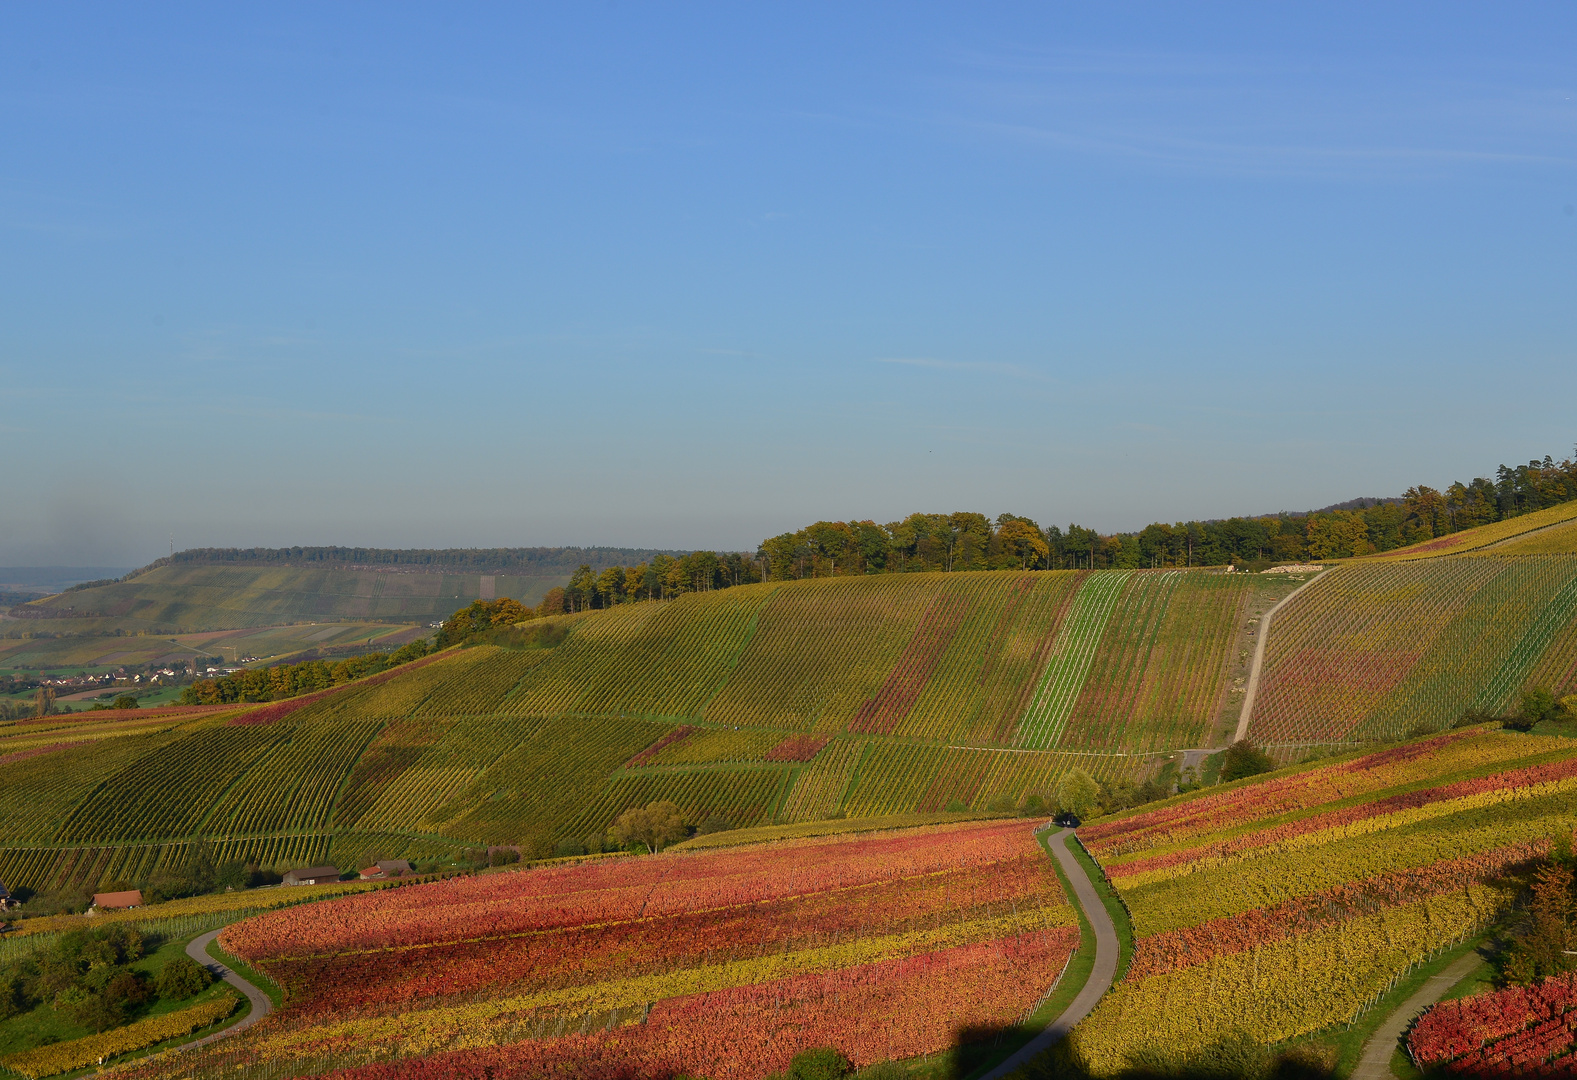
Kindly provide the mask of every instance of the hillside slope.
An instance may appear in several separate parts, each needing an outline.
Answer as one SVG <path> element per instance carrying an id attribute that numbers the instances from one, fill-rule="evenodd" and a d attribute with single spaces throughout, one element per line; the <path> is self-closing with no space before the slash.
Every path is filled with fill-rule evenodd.
<path id="1" fill-rule="evenodd" d="M 177 633 L 280 625 L 307 621 L 368 620 L 422 623 L 440 620 L 484 593 L 483 574 L 432 573 L 410 570 L 180 564 L 158 567 L 124 582 L 66 592 L 12 610 L 12 618 L 21 620 L 23 629 L 81 633 L 107 629 Z M 488 575 L 486 592 L 534 604 L 547 590 L 568 580 L 568 573 L 537 577 Z"/>
<path id="2" fill-rule="evenodd" d="M 1411 965 L 1488 925 L 1515 901 L 1524 875 L 1557 836 L 1570 836 L 1577 805 L 1577 740 L 1513 734 L 1483 726 L 1459 730 L 1359 757 L 1286 772 L 1192 796 L 1079 830 L 1083 840 L 1104 868 L 1132 914 L 1136 950 L 1125 979 L 1074 1033 L 1071 1050 L 1094 1075 L 1112 1074 L 1146 1054 L 1153 1067 L 1158 1046 L 1174 1059 L 1202 1063 L 1221 1058 L 1218 1047 L 1245 1036 L 1265 1044 L 1348 1023 Z"/>
<path id="3" fill-rule="evenodd" d="M 1577 555 L 1506 556 L 1491 552 L 1397 563 L 1363 562 L 1333 569 L 1278 612 L 1268 642 L 1263 682 L 1248 735 L 1258 743 L 1283 747 L 1378 738 L 1398 738 L 1415 727 L 1440 728 L 1472 708 L 1495 714 L 1513 710 L 1523 689 L 1542 686 L 1563 695 L 1577 691 Z"/>
<path id="4" fill-rule="evenodd" d="M 278 863 L 444 854 L 466 844 L 518 844 L 536 852 L 598 836 L 627 808 L 670 798 L 696 823 L 712 817 L 734 827 L 1006 805 L 1048 794 L 1074 765 L 1106 780 L 1140 779 L 1179 750 L 1222 746 L 1231 736 L 1260 616 L 1303 577 L 1162 571 L 894 574 L 765 583 L 539 621 L 340 690 L 224 716 L 172 714 L 131 727 L 97 717 L 71 725 L 0 724 L 0 879 L 11 885 L 87 881 L 124 868 L 128 877 L 182 862 L 200 840 L 224 856 Z M 1480 556 L 1342 566 L 1317 579 L 1276 615 L 1251 735 L 1287 760 L 1311 744 L 1339 744 L 1447 726 L 1468 708 L 1503 709 L 1528 684 L 1570 689 L 1577 674 L 1577 556 Z"/>
<path id="5" fill-rule="evenodd" d="M 1243 577 L 1197 573 L 1029 572 L 843 578 L 748 586 L 558 619 L 568 635 L 542 634 L 540 621 L 518 643 L 563 640 L 553 648 L 472 647 L 313 699 L 276 703 L 237 717 L 181 716 L 131 729 L 96 719 L 92 739 L 68 740 L 27 722 L 0 728 L 0 810 L 7 823 L 0 881 L 51 884 L 180 864 L 199 839 L 212 843 L 217 856 L 283 862 L 443 853 L 465 843 L 520 843 L 535 849 L 601 832 L 626 807 L 670 797 L 696 821 L 712 816 L 737 826 L 942 809 L 1048 793 L 1075 762 L 1098 775 L 1130 777 L 1155 755 L 1210 742 L 1212 728 L 1231 728 L 1228 674 L 1241 660 L 1253 585 Z"/>
<path id="6" fill-rule="evenodd" d="M 564 585 L 581 564 L 596 570 L 685 553 L 627 548 L 388 549 L 328 547 L 185 550 L 160 559 L 118 581 L 79 588 L 10 609 L 5 615 L 28 631 L 73 634 L 112 632 L 173 634 L 332 620 L 360 620 L 425 624 L 442 619 L 473 600 L 511 597 L 531 607 L 551 588 Z"/>

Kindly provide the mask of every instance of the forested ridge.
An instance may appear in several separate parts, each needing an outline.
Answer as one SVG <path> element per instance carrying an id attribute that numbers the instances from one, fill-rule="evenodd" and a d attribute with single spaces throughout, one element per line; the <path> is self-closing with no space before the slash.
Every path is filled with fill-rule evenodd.
<path id="1" fill-rule="evenodd" d="M 775 579 L 864 573 L 1009 569 L 1076 569 L 1221 566 L 1236 562 L 1343 558 L 1384 552 L 1550 507 L 1577 498 L 1577 461 L 1546 458 L 1520 467 L 1500 466 L 1493 481 L 1482 477 L 1439 490 L 1425 485 L 1410 487 L 1399 500 L 1353 500 L 1373 504 L 1358 508 L 1152 524 L 1137 532 L 1105 535 L 1080 525 L 1042 527 L 1031 519 L 1008 513 L 993 520 L 981 513 L 915 514 L 883 526 L 871 521 L 824 521 L 762 541 L 757 555 Z"/>
<path id="2" fill-rule="evenodd" d="M 1577 461 L 1547 458 L 1520 467 L 1499 466 L 1495 480 L 1481 477 L 1440 490 L 1424 485 L 1412 486 L 1398 499 L 1355 499 L 1326 510 L 1152 524 L 1138 532 L 1107 534 L 1076 524 L 1043 527 L 1030 518 L 1004 512 L 993 519 L 979 512 L 917 513 L 883 526 L 871 520 L 823 521 L 764 540 L 754 555 L 700 551 L 677 557 L 666 552 L 629 565 L 579 565 L 565 588 L 552 590 L 533 614 L 560 614 L 763 581 L 884 573 L 997 570 L 1182 568 L 1342 558 L 1384 552 L 1550 507 L 1577 498 Z"/>
<path id="3" fill-rule="evenodd" d="M 1438 489 L 1418 484 L 1396 499 L 1355 499 L 1324 510 L 1152 524 L 1137 532 L 1105 534 L 1080 524 L 1042 526 L 1032 519 L 1007 512 L 992 518 L 979 512 L 919 513 L 882 525 L 872 520 L 822 521 L 763 540 L 754 553 L 597 547 L 461 549 L 396 549 L 332 547 L 190 549 L 159 560 L 128 575 L 129 579 L 163 566 L 214 564 L 338 567 L 399 571 L 470 573 L 514 572 L 570 574 L 566 587 L 549 591 L 536 613 L 575 612 L 635 600 L 658 599 L 767 580 L 930 571 L 1181 568 L 1341 558 L 1380 553 L 1526 514 L 1577 498 L 1577 461 L 1546 458 L 1517 466 L 1499 466 L 1492 481 L 1484 476 Z"/>
<path id="4" fill-rule="evenodd" d="M 659 554 L 681 555 L 685 552 L 656 549 L 606 547 L 564 547 L 397 549 L 333 546 L 297 546 L 281 548 L 192 548 L 159 559 L 131 573 L 128 578 L 168 565 L 219 563 L 339 567 L 389 567 L 469 573 L 503 571 L 566 572 L 583 563 L 599 566 L 649 559 Z"/>

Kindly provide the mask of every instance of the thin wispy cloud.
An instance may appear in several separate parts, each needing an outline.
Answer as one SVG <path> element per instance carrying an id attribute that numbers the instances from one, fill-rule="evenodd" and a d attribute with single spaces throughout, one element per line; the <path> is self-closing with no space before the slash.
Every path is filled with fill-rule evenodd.
<path id="1" fill-rule="evenodd" d="M 274 422 L 308 423 L 312 424 L 343 423 L 392 424 L 397 422 L 393 417 L 343 412 L 301 410 L 283 407 L 279 408 L 216 406 L 208 410 L 214 414 Z"/>
<path id="2" fill-rule="evenodd" d="M 1008 46 L 960 53 L 933 123 L 956 132 L 1054 152 L 1155 168 L 1257 178 L 1370 179 L 1448 172 L 1466 167 L 1577 167 L 1571 148 L 1577 125 L 1569 71 L 1540 71 L 1485 62 L 1453 79 L 1415 69 L 1400 61 L 1343 63 L 1340 70 L 1272 55 L 1224 56 L 1190 53 L 1039 51 Z"/>
<path id="3" fill-rule="evenodd" d="M 1041 381 L 1047 380 L 1047 376 L 1033 369 L 1014 364 L 989 361 L 962 361 L 925 357 L 874 357 L 876 363 L 900 365 L 937 370 L 962 371 L 973 371 Z"/>

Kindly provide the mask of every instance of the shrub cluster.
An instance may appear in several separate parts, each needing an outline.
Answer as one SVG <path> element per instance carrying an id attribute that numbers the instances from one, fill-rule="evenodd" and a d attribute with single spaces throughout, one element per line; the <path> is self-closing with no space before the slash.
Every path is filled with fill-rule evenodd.
<path id="1" fill-rule="evenodd" d="M 48 952 L 15 962 L 0 971 L 0 1020 L 47 1002 L 78 1025 L 99 1033 L 124 1023 L 155 998 L 155 989 L 144 975 L 128 966 L 143 957 L 146 941 L 136 928 L 125 924 L 113 924 L 104 928 L 66 932 Z"/>
<path id="2" fill-rule="evenodd" d="M 323 690 L 381 672 L 427 655 L 431 651 L 426 641 L 418 639 L 391 653 L 373 653 L 332 663 L 317 660 L 257 669 L 247 669 L 213 679 L 200 680 L 185 688 L 180 699 L 182 704 L 221 704 L 274 701 Z"/>

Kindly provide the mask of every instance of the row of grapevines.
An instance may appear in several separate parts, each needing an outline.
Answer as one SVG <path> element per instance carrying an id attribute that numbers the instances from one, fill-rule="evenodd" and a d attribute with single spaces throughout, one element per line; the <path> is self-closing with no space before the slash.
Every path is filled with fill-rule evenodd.
<path id="1" fill-rule="evenodd" d="M 1254 585 L 1238 575 L 1190 575 L 1177 590 L 1160 633 L 1160 657 L 1152 657 L 1153 670 L 1146 678 L 1145 690 L 1139 695 L 1141 717 L 1138 736 L 1129 738 L 1128 747 L 1141 752 L 1170 750 L 1182 746 L 1208 745 L 1212 726 L 1228 700 L 1228 674 L 1235 660 L 1233 652 L 1240 640 L 1238 633 L 1252 597 Z"/>
<path id="2" fill-rule="evenodd" d="M 1407 1035 L 1407 1044 L 1416 1065 L 1438 1069 L 1446 1075 L 1477 1076 L 1543 1075 L 1569 1073 L 1572 1063 L 1571 1054 L 1577 1031 L 1577 973 L 1566 972 L 1529 986 L 1509 986 L 1500 990 L 1438 1004 L 1425 1013 Z"/>
<path id="3" fill-rule="evenodd" d="M 376 720 L 348 720 L 332 723 L 290 725 L 287 738 L 276 743 L 222 795 L 203 824 L 207 832 L 251 834 L 287 829 L 321 830 L 327 826 L 334 801 L 344 779 L 383 722 Z"/>
<path id="4" fill-rule="evenodd" d="M 421 717 L 396 719 L 386 723 L 358 758 L 334 808 L 332 822 L 337 827 L 354 827 L 394 786 L 398 785 L 410 770 L 422 764 L 433 747 L 444 741 L 455 722 L 441 718 Z"/>
<path id="5" fill-rule="evenodd" d="M 1510 844 L 1538 840 L 1571 828 L 1571 817 L 1577 798 L 1570 786 L 1545 791 L 1546 785 L 1533 785 L 1512 799 L 1465 799 L 1427 809 L 1431 813 L 1403 813 L 1367 823 L 1365 828 L 1334 829 L 1308 843 L 1270 848 L 1249 858 L 1221 862 L 1182 876 L 1150 881 L 1129 889 L 1122 877 L 1113 879 L 1132 909 L 1136 933 L 1156 933 L 1278 903 L 1295 896 L 1330 888 L 1384 871 L 1421 866 L 1470 855 Z"/>
<path id="6" fill-rule="evenodd" d="M 415 711 L 419 715 L 480 715 L 497 711 L 505 699 L 528 672 L 551 657 L 551 650 L 520 650 L 498 649 L 485 646 L 465 651 L 480 654 L 464 672 L 457 671 L 438 684 Z"/>
<path id="7" fill-rule="evenodd" d="M 1350 1020 L 1401 971 L 1495 917 L 1498 897 L 1476 886 L 1463 891 L 1381 910 L 1244 952 L 1220 955 L 1178 971 L 1121 982 L 1078 1028 L 1076 1045 L 1085 1062 L 1097 1075 L 1115 1072 L 1130 1064 L 1136 1051 L 1160 1045 L 1176 1057 L 1210 1063 L 1216 1043 L 1244 1030 L 1263 1042 L 1273 1042 Z"/>
<path id="8" fill-rule="evenodd" d="M 793 784 L 778 815 L 778 821 L 788 823 L 824 819 L 838 811 L 864 745 L 863 741 L 854 739 L 834 739 L 812 762 L 797 771 Z"/>
<path id="9" fill-rule="evenodd" d="M 933 596 L 904 650 L 875 695 L 863 703 L 847 728 L 852 732 L 890 734 L 908 714 L 929 681 L 938 662 L 961 625 L 970 606 L 962 586 L 968 583 L 950 581 L 943 584 Z"/>
<path id="10" fill-rule="evenodd" d="M 880 687 L 907 644 L 942 581 L 942 575 L 887 575 L 858 578 L 831 578 L 790 584 L 776 591 L 761 612 L 755 632 L 726 683 L 706 707 L 705 718 L 710 722 L 820 731 L 841 731 Z"/>
<path id="11" fill-rule="evenodd" d="M 1550 689 L 1560 698 L 1577 693 L 1577 618 L 1573 618 L 1567 624 L 1556 631 L 1544 655 L 1537 662 L 1524 681 L 1524 688 L 1539 687 Z"/>
<path id="12" fill-rule="evenodd" d="M 34 756 L 40 752 L 71 748 L 80 744 L 133 735 L 146 734 L 172 728 L 195 715 L 191 711 L 167 712 L 139 709 L 124 720 L 95 722 L 90 718 L 57 723 L 37 722 L 0 726 L 0 765 Z M 127 716 L 124 711 L 112 710 L 112 715 Z M 205 712 L 212 711 L 205 707 L 200 707 Z"/>
<path id="13" fill-rule="evenodd" d="M 1363 564 L 1330 570 L 1277 612 L 1266 647 L 1262 683 L 1248 733 L 1260 743 L 1301 743 L 1344 739 L 1403 678 L 1477 591 L 1500 570 L 1493 560 L 1465 559 L 1391 564 Z"/>
<path id="14" fill-rule="evenodd" d="M 69 869 L 61 864 L 75 859 L 75 854 L 68 849 L 46 848 L 0 848 L 0 880 L 14 890 L 20 886 L 36 889 L 58 888 L 69 875 L 63 871 Z"/>
<path id="15" fill-rule="evenodd" d="M 859 763 L 844 804 L 851 818 L 945 809 L 954 799 L 973 809 L 984 809 L 994 798 L 1005 797 L 1016 803 L 1027 794 L 1050 796 L 1062 774 L 1075 765 L 1098 775 L 1115 778 L 1129 774 L 1138 760 L 1116 755 L 1106 757 L 882 742 L 871 742 Z"/>
<path id="16" fill-rule="evenodd" d="M 394 670 L 391 677 L 376 683 L 346 686 L 323 700 L 308 705 L 289 714 L 293 723 L 315 722 L 348 717 L 392 718 L 409 715 L 437 688 L 463 675 L 472 666 L 485 659 L 490 650 L 452 650 L 426 662 L 414 663 Z"/>
<path id="17" fill-rule="evenodd" d="M 1124 587 L 1105 629 L 1068 719 L 1069 738 L 1081 744 L 1092 743 L 1105 747 L 1127 735 L 1123 721 L 1137 715 L 1137 704 L 1134 700 L 1138 679 L 1146 673 L 1173 595 L 1187 574 L 1185 570 L 1133 575 Z"/>
<path id="18" fill-rule="evenodd" d="M 551 658 L 528 674 L 504 710 L 519 714 L 581 713 L 630 713 L 649 716 L 694 717 L 728 674 L 740 648 L 749 638 L 759 612 L 774 594 L 771 583 L 686 595 L 670 602 L 626 604 L 581 622 L 569 639 L 553 650 Z"/>
<path id="19" fill-rule="evenodd" d="M 768 817 L 772 803 L 783 781 L 784 768 L 737 769 L 702 769 L 681 773 L 625 775 L 612 779 L 602 794 L 564 829 L 564 835 L 579 836 L 605 831 L 623 811 L 661 800 L 673 801 L 689 820 L 697 822 L 714 816 L 726 819 L 733 828 L 762 824 Z"/>
<path id="20" fill-rule="evenodd" d="M 144 880 L 159 870 L 183 871 L 196 849 L 193 843 L 135 843 L 122 845 L 0 849 L 0 879 L 13 889 L 23 887 L 35 889 L 80 888 L 95 889 L 106 880 Z M 234 860 L 254 861 L 262 865 L 306 865 L 327 851 L 328 837 L 297 835 L 233 839 L 216 839 L 206 843 L 208 855 L 219 863 Z"/>
<path id="21" fill-rule="evenodd" d="M 566 836 L 568 823 L 581 816 L 591 798 L 624 761 L 662 734 L 663 725 L 639 720 L 570 717 L 541 720 L 522 725 L 523 737 L 509 749 L 496 751 L 492 761 L 452 797 L 428 810 L 418 827 L 423 831 L 460 839 L 497 842 L 548 841 Z M 492 721 L 476 718 L 465 722 L 480 729 Z"/>
<path id="22" fill-rule="evenodd" d="M 4 838 L 11 842 L 50 842 L 57 836 L 85 798 L 90 798 L 95 789 L 134 768 L 136 760 L 182 738 L 181 730 L 162 730 L 55 751 L 46 755 L 25 758 L 0 767 L 0 821 L 5 821 Z"/>
<path id="23" fill-rule="evenodd" d="M 1544 528 L 1523 538 L 1504 542 L 1487 550 L 1485 554 L 1497 556 L 1577 554 L 1577 520 L 1570 520 L 1561 524 Z"/>
<path id="24" fill-rule="evenodd" d="M 1527 676 L 1548 649 L 1557 632 L 1570 624 L 1577 613 L 1577 558 L 1474 559 L 1498 567 L 1499 571 L 1482 585 L 1407 674 L 1354 732 L 1361 737 L 1398 737 L 1419 720 L 1440 725 L 1456 718 L 1468 706 L 1495 713 L 1513 707 Z"/>
<path id="25" fill-rule="evenodd" d="M 1419 723 L 1441 726 L 1471 707 L 1493 712 L 1513 707 L 1518 693 L 1539 673 L 1550 674 L 1576 642 L 1570 629 L 1577 618 L 1577 558 L 1567 556 L 1481 557 L 1342 568 L 1292 602 L 1276 619 L 1268 647 L 1264 686 L 1250 731 L 1262 742 L 1301 742 L 1360 737 L 1396 737 Z"/>
<path id="26" fill-rule="evenodd" d="M 938 772 L 948 752 L 946 748 L 930 745 L 881 742 L 870 742 L 856 767 L 856 771 L 845 800 L 845 807 L 850 817 L 869 817 L 911 811 Z"/>
<path id="27" fill-rule="evenodd" d="M 1085 580 L 1062 623 L 1053 652 L 1033 699 L 1020 720 L 1015 745 L 1037 748 L 1052 748 L 1060 740 L 1091 665 L 1107 623 L 1130 576 L 1131 571 L 1104 571 L 1090 574 Z"/>
<path id="28" fill-rule="evenodd" d="M 1094 662 L 1069 719 L 1064 744 L 1099 750 L 1161 751 L 1205 744 L 1227 688 L 1225 676 L 1240 617 L 1252 585 L 1242 576 L 1172 571 L 1135 575 L 1109 622 Z"/>
<path id="29" fill-rule="evenodd" d="M 550 760 L 565 749 L 541 744 L 544 732 L 563 734 L 566 726 L 532 718 L 496 718 L 455 720 L 439 740 L 432 740 L 426 732 L 398 736 L 387 745 L 374 744 L 363 758 L 369 769 L 365 777 L 353 777 L 336 814 L 336 821 L 363 829 L 434 828 L 468 806 L 467 792 L 504 758 L 512 756 L 518 767 L 537 777 L 543 771 L 533 758 L 545 755 Z M 583 737 L 576 742 L 595 757 L 596 743 Z M 492 798 L 497 789 L 477 789 L 471 798 Z M 389 759 L 385 769 L 377 766 L 383 758 Z M 519 754 L 521 746 L 529 746 L 524 757 Z"/>
<path id="30" fill-rule="evenodd" d="M 1485 682 L 1474 702 L 1475 707 L 1487 711 L 1505 711 L 1516 705 L 1520 690 L 1536 682 L 1535 672 L 1552 670 L 1547 661 L 1553 659 L 1557 670 L 1564 669 L 1563 675 L 1552 681 L 1558 689 L 1570 684 L 1573 674 L 1567 645 L 1577 627 L 1577 556 L 1537 560 L 1537 580 L 1528 594 L 1504 601 L 1515 621 L 1510 634 L 1500 635 L 1502 641 L 1510 643 L 1498 668 Z"/>
<path id="31" fill-rule="evenodd" d="M 698 728 L 691 730 L 687 737 L 662 748 L 645 763 L 652 765 L 676 765 L 752 761 L 761 761 L 766 754 L 784 739 L 781 732 L 727 728 Z"/>
<path id="32" fill-rule="evenodd" d="M 914 707 L 893 732 L 897 735 L 976 745 L 1007 745 L 1055 640 L 1057 628 L 1084 575 L 1067 572 L 1008 574 L 998 572 L 952 575 L 961 591 L 968 589 L 969 611 L 940 658 Z"/>
<path id="33" fill-rule="evenodd" d="M 209 809 L 233 781 L 289 735 L 289 730 L 275 727 L 224 727 L 195 731 L 167 743 L 130 762 L 103 783 L 76 808 L 55 838 L 61 843 L 192 836 Z"/>
<path id="34" fill-rule="evenodd" d="M 1233 858 L 1254 857 L 1277 845 L 1306 845 L 1336 838 L 1332 830 L 1353 829 L 1372 831 L 1403 824 L 1402 815 L 1413 814 L 1417 819 L 1466 808 L 1464 799 L 1483 796 L 1488 801 L 1520 797 L 1551 783 L 1565 783 L 1577 790 L 1577 758 L 1568 757 L 1388 794 L 1334 807 L 1322 807 L 1319 813 L 1282 815 L 1275 825 L 1236 832 L 1227 829 L 1202 843 L 1166 846 L 1136 858 L 1107 860 L 1108 875 L 1125 878 L 1125 885 L 1192 872 Z"/>
<path id="35" fill-rule="evenodd" d="M 1460 781 L 1567 758 L 1568 744 L 1524 737 L 1485 726 L 1475 726 L 1355 757 L 1307 767 L 1241 788 L 1201 791 L 1158 808 L 1085 825 L 1080 838 L 1103 863 L 1122 863 L 1147 850 L 1168 851 L 1218 842 L 1258 831 L 1268 818 L 1290 823 L 1325 811 L 1327 804 L 1355 805 L 1431 787 L 1445 781 Z"/>

